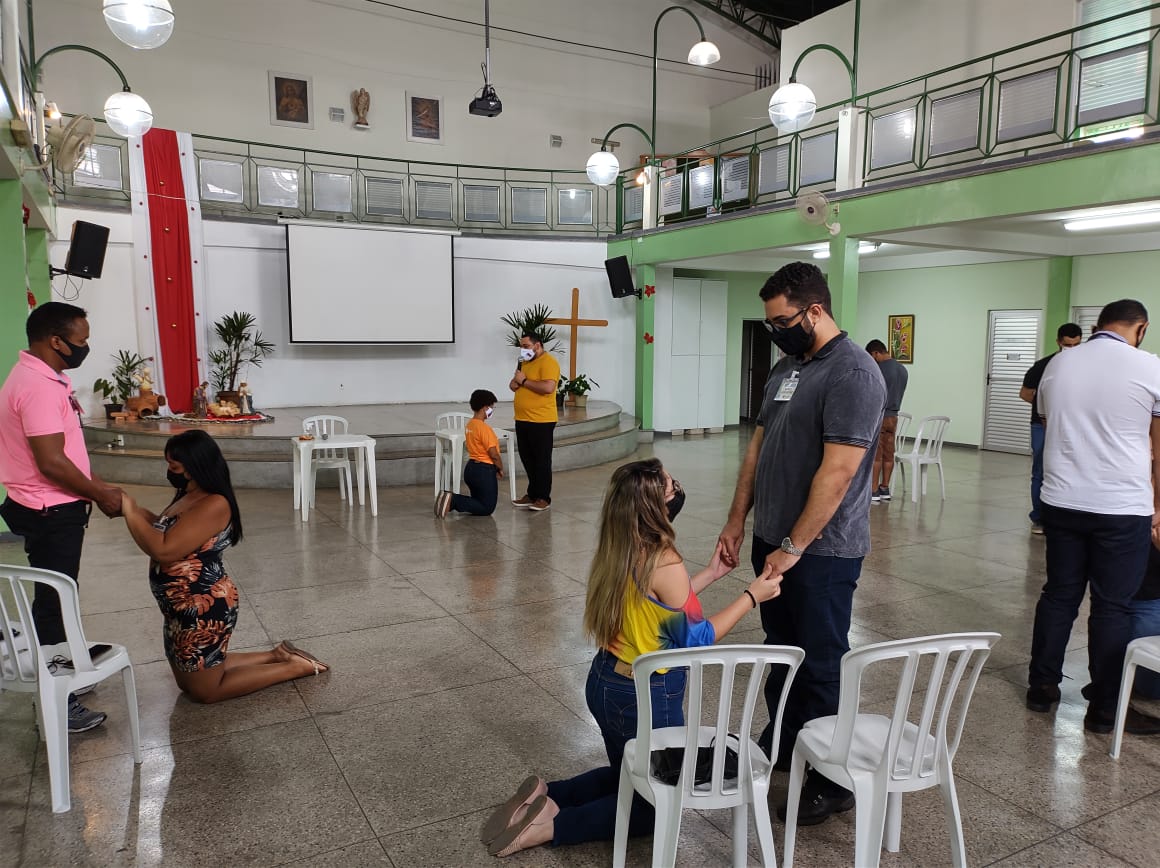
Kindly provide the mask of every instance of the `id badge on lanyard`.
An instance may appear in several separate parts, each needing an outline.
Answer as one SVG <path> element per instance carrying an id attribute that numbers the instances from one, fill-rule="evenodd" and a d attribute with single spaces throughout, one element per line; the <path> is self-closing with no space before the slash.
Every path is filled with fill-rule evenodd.
<path id="1" fill-rule="evenodd" d="M 799 377 L 800 372 L 795 370 L 790 375 L 787 379 L 783 380 L 774 396 L 774 402 L 787 402 L 791 399 L 797 388 L 800 382 Z"/>

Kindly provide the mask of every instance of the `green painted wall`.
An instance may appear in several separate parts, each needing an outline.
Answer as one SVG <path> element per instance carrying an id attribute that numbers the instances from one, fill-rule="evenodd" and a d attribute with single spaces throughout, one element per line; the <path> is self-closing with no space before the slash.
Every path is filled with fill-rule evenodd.
<path id="1" fill-rule="evenodd" d="M 15 362 L 19 351 L 26 346 L 24 327 L 27 311 L 24 233 L 22 218 L 22 188 L 19 180 L 0 180 L 0 379 L 4 378 Z M 0 533 L 8 530 L 0 519 Z M 5 495 L 4 489 L 0 485 L 0 500 Z"/>
<path id="2" fill-rule="evenodd" d="M 1160 251 L 1077 257 L 1073 260 L 1071 304 L 1075 306 L 1102 306 L 1109 302 L 1124 298 L 1133 298 L 1142 302 L 1148 309 L 1152 322 L 1160 324 L 1160 282 L 1156 279 L 1160 271 Z M 1151 329 L 1143 347 L 1153 352 L 1160 352 L 1160 335 L 1153 336 Z"/>

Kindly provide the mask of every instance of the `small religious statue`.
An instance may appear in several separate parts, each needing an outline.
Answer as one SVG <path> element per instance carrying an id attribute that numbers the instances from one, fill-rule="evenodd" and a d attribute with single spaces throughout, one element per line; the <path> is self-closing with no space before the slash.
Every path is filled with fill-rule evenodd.
<path id="1" fill-rule="evenodd" d="M 143 367 L 132 375 L 132 380 L 139 389 L 143 396 L 152 393 L 154 384 L 152 378 L 152 373 L 150 367 Z"/>
<path id="2" fill-rule="evenodd" d="M 251 415 L 254 413 L 251 392 L 246 382 L 241 382 L 238 387 L 239 403 L 239 413 L 244 416 Z"/>
<path id="3" fill-rule="evenodd" d="M 203 381 L 195 390 L 193 396 L 193 415 L 197 418 L 205 418 L 208 413 L 208 398 L 209 382 Z"/>
<path id="4" fill-rule="evenodd" d="M 370 96 L 368 92 L 365 88 L 361 88 L 357 91 L 352 92 L 352 108 L 356 116 L 355 125 L 356 128 L 366 128 L 370 126 L 367 117 L 370 105 Z"/>

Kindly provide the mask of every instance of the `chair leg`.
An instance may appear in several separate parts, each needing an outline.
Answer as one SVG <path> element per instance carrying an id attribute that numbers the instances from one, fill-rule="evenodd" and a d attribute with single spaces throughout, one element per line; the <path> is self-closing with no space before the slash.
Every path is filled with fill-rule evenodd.
<path id="1" fill-rule="evenodd" d="M 351 466 L 349 460 L 344 469 L 345 473 L 346 491 L 346 500 L 352 507 L 354 504 L 353 493 L 353 475 Z M 340 485 L 342 481 L 340 476 Z"/>
<path id="2" fill-rule="evenodd" d="M 946 500 L 945 480 L 941 463 L 941 457 L 936 464 L 940 479 L 940 483 L 942 499 Z"/>
<path id="3" fill-rule="evenodd" d="M 920 473 L 922 480 L 922 495 L 925 497 L 927 493 L 927 485 L 929 473 L 929 465 L 921 465 Z"/>
<path id="4" fill-rule="evenodd" d="M 629 819 L 634 792 L 634 788 L 627 767 L 622 763 L 620 775 L 613 847 L 613 868 L 624 868 L 626 860 L 626 855 Z"/>
<path id="5" fill-rule="evenodd" d="M 52 807 L 53 813 L 64 813 L 69 811 L 71 806 L 67 705 L 67 692 L 59 695 L 55 692 L 55 685 L 47 685 L 45 690 L 40 692 L 40 697 L 49 770 Z"/>
<path id="6" fill-rule="evenodd" d="M 918 503 L 918 496 L 919 478 L 921 475 L 921 465 L 916 464 L 912 467 L 911 494 L 911 499 L 913 503 Z"/>
<path id="7" fill-rule="evenodd" d="M 755 788 L 751 793 L 751 803 L 753 810 L 755 827 L 762 858 L 762 868 L 777 868 L 776 853 L 768 802 L 768 788 Z"/>
<path id="8" fill-rule="evenodd" d="M 143 760 L 140 731 L 139 713 L 134 673 L 131 664 L 127 664 L 122 670 L 122 677 L 127 709 L 129 718 L 134 760 L 135 764 L 141 764 Z"/>
<path id="9" fill-rule="evenodd" d="M 733 842 L 733 868 L 747 868 L 748 860 L 748 806 L 745 802 L 732 808 Z"/>
<path id="10" fill-rule="evenodd" d="M 783 861 L 785 868 L 792 868 L 796 835 L 797 817 L 805 769 L 805 758 L 795 747 L 791 762 L 791 767 L 787 800 L 787 808 L 785 824 L 785 834 L 783 846 Z"/>
<path id="11" fill-rule="evenodd" d="M 854 787 L 856 801 L 855 834 L 855 865 L 861 868 L 879 868 L 888 795 L 884 788 L 880 789 L 876 781 L 856 781 Z"/>
<path id="12" fill-rule="evenodd" d="M 654 828 L 652 862 L 653 868 L 671 868 L 675 865 L 682 817 L 682 801 L 680 789 L 675 789 L 670 792 L 662 791 L 657 794 L 656 811 L 656 820 Z"/>
<path id="13" fill-rule="evenodd" d="M 310 472 L 309 491 L 303 494 L 308 497 L 311 508 L 316 506 L 317 472 L 317 468 L 312 464 Z"/>
<path id="14" fill-rule="evenodd" d="M 451 485 L 450 490 L 457 494 L 460 493 L 461 482 L 461 478 L 463 467 L 462 450 L 463 446 L 463 440 L 457 440 L 454 446 L 453 451 L 451 471 Z"/>
<path id="15" fill-rule="evenodd" d="M 1129 652 L 1123 670 L 1113 734 L 1113 738 L 1110 755 L 1114 760 L 1119 758 L 1123 738 L 1126 715 L 1129 706 L 1131 689 L 1133 684 L 1137 664 L 1133 655 Z"/>
<path id="16" fill-rule="evenodd" d="M 940 785 L 940 789 L 944 801 L 951 844 L 952 865 L 956 868 L 966 868 L 967 863 L 960 811 L 956 788 L 953 776 L 948 764 L 942 775 L 943 779 Z"/>
<path id="17" fill-rule="evenodd" d="M 902 792 L 889 792 L 887 798 L 885 821 L 884 846 L 889 853 L 898 853 L 900 848 L 902 809 Z"/>

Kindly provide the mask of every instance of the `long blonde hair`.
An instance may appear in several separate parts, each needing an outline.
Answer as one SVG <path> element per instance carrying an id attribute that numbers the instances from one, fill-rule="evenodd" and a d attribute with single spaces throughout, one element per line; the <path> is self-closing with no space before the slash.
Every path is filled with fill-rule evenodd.
<path id="1" fill-rule="evenodd" d="M 654 458 L 625 464 L 614 471 L 602 504 L 598 545 L 589 572 L 583 630 L 602 647 L 611 646 L 621 629 L 627 587 L 632 583 L 640 596 L 647 595 L 659 559 L 668 550 L 676 552 L 674 531 L 665 506 L 665 475 L 661 462 Z"/>

